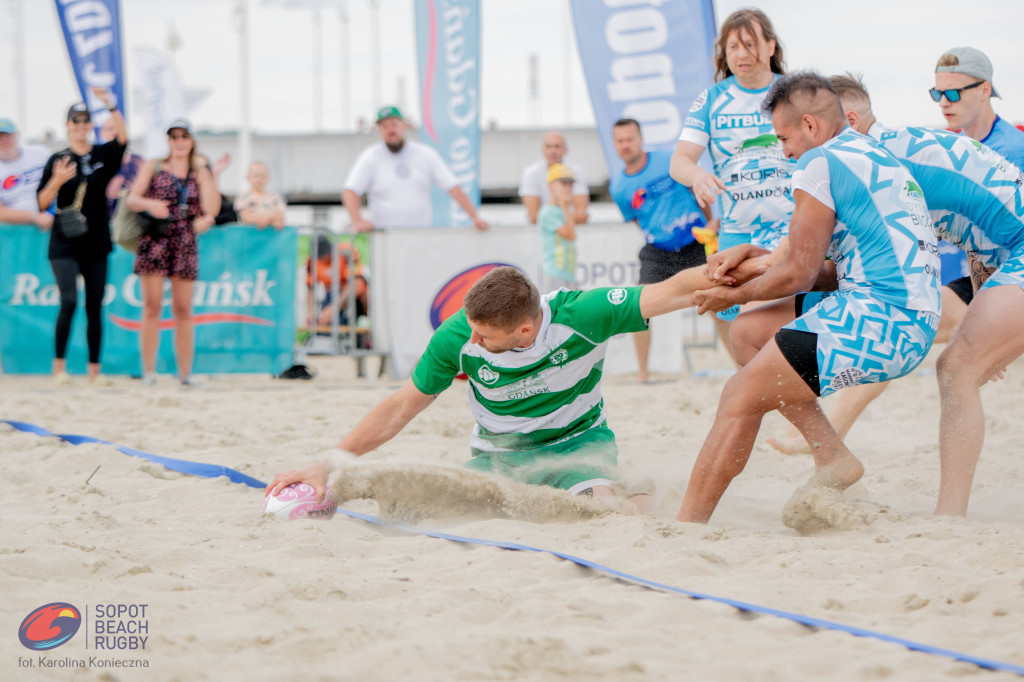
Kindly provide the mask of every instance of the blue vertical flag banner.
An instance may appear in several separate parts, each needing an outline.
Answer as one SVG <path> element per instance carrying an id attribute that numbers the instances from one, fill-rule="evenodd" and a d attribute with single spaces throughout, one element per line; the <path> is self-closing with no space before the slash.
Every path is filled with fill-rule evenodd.
<path id="1" fill-rule="evenodd" d="M 620 118 L 635 118 L 642 126 L 646 150 L 675 148 L 689 107 L 700 93 L 713 83 L 713 47 L 716 34 L 713 0 L 674 0 L 670 2 L 651 2 L 644 0 L 571 0 L 574 28 L 599 136 L 610 173 L 614 177 L 623 167 L 612 142 L 612 125 Z"/>
<path id="2" fill-rule="evenodd" d="M 103 103 L 90 92 L 90 88 L 97 87 L 111 89 L 117 97 L 118 107 L 122 113 L 126 113 L 122 57 L 121 25 L 119 0 L 54 0 L 62 28 L 70 61 L 82 99 L 88 106 L 97 130 L 110 115 Z"/>
<path id="3" fill-rule="evenodd" d="M 480 202 L 479 170 L 480 166 L 480 0 L 423 0 L 415 3 L 418 66 L 422 116 L 421 141 L 436 149 L 454 173 L 461 188 L 473 204 L 478 206 Z M 433 226 L 470 226 L 472 220 L 453 202 L 448 194 L 435 187 L 432 194 Z"/>
<path id="4" fill-rule="evenodd" d="M 193 317 L 195 324 L 195 373 L 269 372 L 275 375 L 292 364 L 295 340 L 295 317 L 297 238 L 294 228 L 263 230 L 240 226 L 219 227 L 199 236 L 200 268 L 193 296 Z M 54 327 L 61 299 L 46 255 L 49 235 L 32 226 L 0 225 L 0 364 L 5 374 L 42 374 L 51 372 L 54 350 Z M 139 336 L 142 316 L 142 299 L 138 276 L 132 273 L 135 255 L 117 247 L 110 256 L 103 310 L 103 343 L 101 360 L 105 374 L 141 375 Z M 173 321 L 168 283 L 165 288 L 157 371 L 165 374 L 175 372 Z M 67 353 L 69 372 L 84 373 L 86 365 L 84 298 L 81 291 Z"/>

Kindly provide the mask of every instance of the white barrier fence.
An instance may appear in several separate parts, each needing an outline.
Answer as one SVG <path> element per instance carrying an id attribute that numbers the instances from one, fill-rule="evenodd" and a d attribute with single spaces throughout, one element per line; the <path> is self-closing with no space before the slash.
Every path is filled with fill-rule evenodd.
<path id="1" fill-rule="evenodd" d="M 393 378 L 408 378 L 432 333 L 431 311 L 442 308 L 446 295 L 458 296 L 459 305 L 471 278 L 467 273 L 477 267 L 494 263 L 513 265 L 530 274 L 538 282 L 541 270 L 541 246 L 537 227 L 497 227 L 481 234 L 467 229 L 435 228 L 375 231 L 371 237 L 373 268 L 371 287 L 374 350 L 389 352 Z M 577 283 L 582 288 L 636 285 L 639 274 L 637 254 L 644 242 L 636 226 L 621 224 L 584 225 L 577 230 Z M 713 321 L 706 316 L 695 319 L 691 310 L 652 319 L 652 342 L 649 361 L 650 372 L 679 373 L 684 363 L 683 338 L 714 340 Z M 610 340 L 605 369 L 608 374 L 634 373 L 637 368 L 632 338 L 623 334 Z"/>

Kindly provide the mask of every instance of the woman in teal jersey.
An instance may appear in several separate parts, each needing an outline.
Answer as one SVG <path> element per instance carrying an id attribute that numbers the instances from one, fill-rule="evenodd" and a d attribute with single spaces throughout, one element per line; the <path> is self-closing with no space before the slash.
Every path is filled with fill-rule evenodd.
<path id="1" fill-rule="evenodd" d="M 702 208 L 718 201 L 721 221 L 719 243 L 721 251 L 744 242 L 773 250 L 787 233 L 793 203 L 790 178 L 795 164 L 786 158 L 773 131 L 770 118 L 761 110 L 763 99 L 775 78 L 784 73 L 783 51 L 769 19 L 761 10 L 743 9 L 732 14 L 723 23 L 715 47 L 716 83 L 700 94 L 691 107 L 671 163 L 670 171 L 673 178 L 690 188 Z M 707 148 L 715 171 L 710 172 L 696 164 Z M 716 316 L 721 320 L 732 321 L 740 310 L 735 307 Z"/>
<path id="2" fill-rule="evenodd" d="M 733 149 L 725 150 L 728 157 L 748 147 L 745 143 L 756 142 L 762 133 L 752 120 L 744 121 L 743 117 L 760 117 L 760 101 L 777 74 L 785 74 L 783 49 L 767 16 L 758 9 L 744 9 L 733 13 L 724 22 L 715 46 L 716 86 L 702 93 L 691 108 L 691 114 L 708 107 L 713 96 L 724 90 L 735 90 L 737 85 L 743 91 L 760 94 L 754 110 L 741 112 L 729 111 L 725 120 L 711 122 L 707 125 L 691 116 L 687 121 L 672 161 L 671 175 L 678 181 L 691 188 L 701 205 L 710 205 L 728 186 L 723 179 L 700 167 L 697 162 L 710 143 L 719 141 L 712 128 L 719 128 L 719 132 L 734 130 L 728 137 Z M 713 149 L 715 171 L 721 171 L 727 162 L 727 157 Z M 770 119 L 761 117 L 767 127 L 766 133 L 771 131 Z M 687 128 L 695 129 L 691 134 Z"/>

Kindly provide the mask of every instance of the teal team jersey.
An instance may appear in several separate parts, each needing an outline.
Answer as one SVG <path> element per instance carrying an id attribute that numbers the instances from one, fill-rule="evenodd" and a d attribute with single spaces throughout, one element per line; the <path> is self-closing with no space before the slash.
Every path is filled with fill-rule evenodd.
<path id="1" fill-rule="evenodd" d="M 443 323 L 433 335 L 411 376 L 416 388 L 426 394 L 437 394 L 448 388 L 459 371 L 467 374 L 469 403 L 476 422 L 470 444 L 474 452 L 516 451 L 557 443 L 606 423 L 601 390 L 601 380 L 608 339 L 616 334 L 646 330 L 648 325 L 639 312 L 640 288 L 600 288 L 587 291 L 558 291 L 541 297 L 542 323 L 533 346 L 495 354 L 469 342 L 471 331 L 463 308 Z"/>
<path id="2" fill-rule="evenodd" d="M 769 89 L 748 90 L 740 86 L 735 76 L 730 76 L 704 91 L 694 102 L 685 121 L 680 140 L 694 143 L 708 149 L 715 173 L 725 183 L 726 191 L 720 197 L 721 232 L 726 233 L 750 233 L 752 243 L 772 249 L 787 232 L 793 205 L 790 180 L 796 164 L 785 157 L 782 147 L 773 131 L 771 118 L 760 108 Z"/>
<path id="3" fill-rule="evenodd" d="M 566 239 L 558 235 L 556 231 L 564 225 L 567 220 L 562 207 L 548 204 L 542 207 L 538 215 L 538 225 L 541 235 L 543 272 L 548 276 L 564 280 L 568 282 L 573 282 L 575 278 L 577 255 L 575 241 Z"/>
<path id="4" fill-rule="evenodd" d="M 907 309 L 939 313 L 938 259 L 936 239 L 922 193 L 913 176 L 896 158 L 872 139 L 846 128 L 840 135 L 802 155 L 793 178 L 793 189 L 804 191 L 836 212 L 836 223 L 828 252 L 836 267 L 840 291 L 861 291 L 876 299 Z"/>
<path id="5" fill-rule="evenodd" d="M 976 258 L 987 267 L 999 267 L 1012 252 L 1024 247 L 1024 198 L 1021 193 L 1024 176 L 1019 168 L 985 145 L 967 137 L 948 132 L 911 127 L 882 133 L 879 139 L 880 144 L 897 158 L 912 174 L 923 192 L 937 235 Z"/>

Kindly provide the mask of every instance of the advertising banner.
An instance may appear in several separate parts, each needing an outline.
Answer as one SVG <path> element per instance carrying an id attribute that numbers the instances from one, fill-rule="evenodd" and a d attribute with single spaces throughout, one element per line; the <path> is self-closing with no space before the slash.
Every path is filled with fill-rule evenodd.
<path id="1" fill-rule="evenodd" d="M 642 126 L 646 149 L 675 148 L 686 114 L 696 97 L 712 83 L 714 72 L 712 58 L 716 27 L 712 0 L 676 0 L 658 3 L 638 3 L 619 0 L 571 0 L 576 39 L 592 105 L 597 129 L 610 173 L 613 177 L 624 167 L 612 144 L 612 125 L 620 118 L 635 118 Z"/>
<path id="2" fill-rule="evenodd" d="M 199 237 L 200 270 L 193 297 L 196 347 L 194 373 L 268 372 L 275 374 L 292 364 L 295 335 L 296 230 L 258 230 L 249 227 L 233 226 L 217 228 Z M 59 307 L 59 295 L 46 253 L 49 235 L 32 226 L 0 226 L 0 362 L 5 373 L 50 373 L 54 352 L 54 326 Z M 103 313 L 102 370 L 108 374 L 140 375 L 139 333 L 142 317 L 142 300 L 138 277 L 132 271 L 135 255 L 116 247 L 110 258 Z M 175 373 L 174 323 L 170 308 L 169 282 L 165 287 L 157 372 Z M 67 355 L 69 372 L 82 374 L 86 366 L 84 295 L 80 287 L 78 308 L 73 323 Z"/>
<path id="3" fill-rule="evenodd" d="M 373 291 L 374 301 L 387 301 L 380 330 L 386 329 L 394 378 L 407 378 L 437 325 L 462 306 L 462 299 L 472 284 L 497 265 L 510 265 L 522 269 L 537 283 L 541 274 L 540 241 L 537 229 L 531 226 L 503 228 L 457 236 L 445 229 L 375 231 L 373 246 L 375 257 Z M 578 233 L 578 259 L 576 281 L 580 289 L 636 285 L 639 274 L 639 262 L 635 256 L 644 242 L 639 230 L 631 225 L 589 225 Z M 674 313 L 652 320 L 653 337 L 649 363 L 651 372 L 679 372 L 682 368 L 683 313 Z M 611 338 L 604 371 L 610 374 L 636 372 L 634 344 L 628 335 Z M 385 347 L 375 337 L 375 348 Z M 374 332 L 378 332 L 378 323 L 375 317 Z"/>
<path id="4" fill-rule="evenodd" d="M 145 159 L 167 156 L 169 150 L 168 146 L 167 125 L 173 120 L 186 117 L 188 111 L 183 78 L 170 53 L 158 48 L 148 46 L 135 48 L 133 54 L 136 78 L 135 110 L 145 121 L 143 145 Z"/>
<path id="5" fill-rule="evenodd" d="M 106 106 L 89 91 L 91 87 L 109 88 L 116 94 L 119 109 L 122 113 L 126 112 L 122 57 L 121 25 L 119 0 L 55 0 L 57 13 L 61 24 L 70 61 L 82 99 L 88 106 L 97 130 L 109 116 Z"/>
<path id="6" fill-rule="evenodd" d="M 474 205 L 480 204 L 480 13 L 479 0 L 425 0 L 414 3 L 422 122 L 419 140 L 437 150 L 457 178 L 460 187 Z M 471 226 L 469 216 L 453 202 L 447 193 L 435 187 L 432 196 L 434 226 Z"/>

